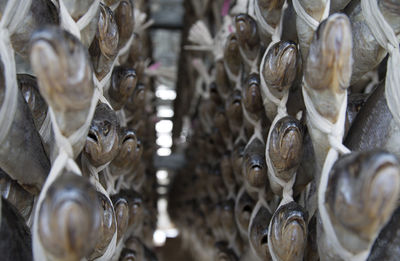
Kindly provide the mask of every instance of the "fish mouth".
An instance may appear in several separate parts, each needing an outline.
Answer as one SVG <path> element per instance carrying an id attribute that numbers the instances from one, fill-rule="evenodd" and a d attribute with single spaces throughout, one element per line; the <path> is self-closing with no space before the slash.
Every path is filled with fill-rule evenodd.
<path id="1" fill-rule="evenodd" d="M 136 72 L 134 71 L 128 73 L 123 77 L 125 78 L 121 81 L 121 85 L 125 87 L 123 89 L 126 95 L 130 95 L 131 94 L 131 90 L 133 91 L 135 87 L 137 78 Z"/>
<path id="2" fill-rule="evenodd" d="M 305 227 L 306 229 L 306 224 L 303 216 L 299 214 L 293 214 L 289 216 L 284 223 L 283 230 L 287 230 L 289 227 L 289 226 L 296 225 L 301 228 L 304 233 L 305 234 L 306 234 Z"/>
<path id="3" fill-rule="evenodd" d="M 99 145 L 100 140 L 99 136 L 98 131 L 95 130 L 91 128 L 90 127 L 89 132 L 86 139 L 88 139 L 86 140 L 97 145 Z"/>
<path id="4" fill-rule="evenodd" d="M 242 44 L 251 39 L 248 38 L 252 37 L 252 30 L 249 16 L 246 14 L 240 14 L 236 16 L 235 21 L 237 33 L 238 42 Z"/>
<path id="5" fill-rule="evenodd" d="M 281 48 L 278 50 L 279 54 L 278 56 L 282 59 L 282 57 L 291 55 L 295 56 L 297 52 L 297 48 L 295 44 L 294 43 L 289 41 L 290 42 L 285 42 L 283 43 L 283 47 Z M 285 60 L 290 61 L 291 56 L 289 59 L 285 59 Z"/>
<path id="6" fill-rule="evenodd" d="M 123 144 L 133 141 L 136 141 L 136 135 L 132 133 L 128 133 L 130 134 L 126 134 L 124 137 L 122 141 L 122 145 Z"/>

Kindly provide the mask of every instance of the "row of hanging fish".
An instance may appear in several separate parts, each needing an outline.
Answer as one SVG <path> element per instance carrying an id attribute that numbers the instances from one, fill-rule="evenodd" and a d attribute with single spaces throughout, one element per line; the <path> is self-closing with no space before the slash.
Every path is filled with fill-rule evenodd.
<path id="1" fill-rule="evenodd" d="M 156 215 L 155 171 L 152 165 L 155 140 L 154 125 L 155 119 L 151 81 L 149 74 L 150 54 L 149 34 L 146 30 L 151 24 L 146 15 L 147 1 L 119 0 L 54 0 L 11 1 L 0 1 L 1 24 L 0 29 L 0 69 L 0 119 L 0 189 L 1 193 L 0 240 L 1 260 L 158 260 L 150 249 L 156 224 Z"/>
<path id="2" fill-rule="evenodd" d="M 192 22 L 183 54 L 187 67 L 186 89 L 179 94 L 190 98 L 190 102 L 182 106 L 190 132 L 187 151 L 187 164 L 177 175 L 171 187 L 169 210 L 172 219 L 181 230 L 186 246 L 200 260 L 390 260 L 398 260 L 399 244 L 398 204 L 400 187 L 400 131 L 399 126 L 400 58 L 398 37 L 400 33 L 400 2 L 387 0 L 245 0 L 221 1 L 190 1 L 190 12 L 194 13 L 197 20 Z"/>

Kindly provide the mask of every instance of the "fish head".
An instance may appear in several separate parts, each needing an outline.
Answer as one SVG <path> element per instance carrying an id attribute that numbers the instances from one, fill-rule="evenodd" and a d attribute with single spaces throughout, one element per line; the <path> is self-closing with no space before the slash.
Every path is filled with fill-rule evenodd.
<path id="1" fill-rule="evenodd" d="M 88 255 L 93 249 L 100 235 L 101 227 L 101 206 L 95 189 L 84 177 L 65 171 L 49 188 L 45 198 L 39 210 L 38 227 L 39 238 L 43 246 L 50 255 L 59 260 L 64 260 L 68 257 L 79 260 Z"/>
<path id="2" fill-rule="evenodd" d="M 261 97 L 260 83 L 260 79 L 258 74 L 254 73 L 248 77 L 247 82 L 242 91 L 243 103 L 245 108 L 248 112 L 252 114 L 259 115 L 262 110 L 264 109 L 262 95 Z"/>
<path id="3" fill-rule="evenodd" d="M 346 15 L 337 13 L 330 16 L 321 23 L 316 31 L 312 42 L 310 46 L 309 56 L 306 63 L 305 76 L 307 83 L 314 89 L 323 89 L 330 88 L 334 92 L 342 92 L 348 88 L 350 82 L 352 63 L 352 40 L 351 27 L 349 19 Z"/>
<path id="4" fill-rule="evenodd" d="M 268 148 L 271 161 L 278 177 L 286 181 L 290 180 L 296 172 L 302 158 L 304 128 L 298 120 L 290 116 L 286 116 L 278 121 L 272 131 L 270 139 L 269 148 Z"/>
<path id="5" fill-rule="evenodd" d="M 262 206 L 259 208 L 253 210 L 258 212 L 254 214 L 254 216 L 250 223 L 250 226 L 248 230 L 248 235 L 250 244 L 256 255 L 262 260 L 271 260 L 268 244 L 269 244 L 268 239 L 268 229 L 271 217 L 271 214 L 267 208 Z"/>
<path id="6" fill-rule="evenodd" d="M 240 56 L 238 55 L 239 51 L 239 43 L 235 33 L 231 33 L 228 37 L 228 38 L 225 45 L 224 52 L 224 59 L 225 63 L 229 69 L 234 75 L 238 75 L 240 70 L 241 62 Z"/>
<path id="7" fill-rule="evenodd" d="M 236 34 L 239 44 L 242 48 L 247 49 L 246 47 L 254 47 L 258 45 L 259 45 L 259 37 L 257 29 L 257 24 L 256 22 L 250 15 L 246 14 L 240 14 L 235 17 Z"/>
<path id="8" fill-rule="evenodd" d="M 400 166 L 397 158 L 393 154 L 378 150 L 363 152 L 355 152 L 339 159 L 332 168 L 326 194 L 327 209 L 332 221 L 335 226 L 340 226 L 356 236 L 359 241 L 368 242 L 373 239 L 376 234 L 389 219 L 397 205 L 400 188 Z M 343 239 L 339 233 L 339 240 Z"/>
<path id="9" fill-rule="evenodd" d="M 281 41 L 274 44 L 269 50 L 265 58 L 265 62 L 262 66 L 262 71 L 264 79 L 267 85 L 270 89 L 274 96 L 281 97 L 283 91 L 287 91 L 292 85 L 296 77 L 298 68 L 300 61 L 300 56 L 297 47 L 295 43 L 290 41 Z"/>
<path id="10" fill-rule="evenodd" d="M 135 24 L 134 9 L 134 5 L 133 0 L 121 0 L 118 6 L 115 11 L 115 17 L 116 23 L 118 27 L 119 33 L 119 48 L 122 48 L 127 42 L 131 36 L 134 30 Z"/>
<path id="11" fill-rule="evenodd" d="M 100 3 L 100 13 L 96 35 L 99 45 L 102 54 L 109 59 L 113 59 L 117 55 L 118 51 L 118 46 L 119 38 L 118 27 L 115 19 L 114 14 L 110 8 L 104 4 Z"/>
<path id="12" fill-rule="evenodd" d="M 242 230 L 243 231 L 247 231 L 250 222 L 250 218 L 253 210 L 255 206 L 255 202 L 246 191 L 243 190 L 242 193 L 238 194 L 237 199 L 236 197 L 235 210 L 234 208 L 235 213 L 235 217 L 238 228 Z"/>
<path id="13" fill-rule="evenodd" d="M 117 156 L 113 160 L 111 164 L 125 169 L 130 169 L 137 164 L 140 160 L 143 152 L 143 148 L 140 141 L 138 140 L 134 130 L 129 128 L 123 127 L 120 131 L 120 147 Z"/>
<path id="14" fill-rule="evenodd" d="M 101 224 L 101 232 L 93 252 L 90 256 L 91 259 L 96 258 L 104 254 L 109 244 L 112 239 L 117 225 L 116 220 L 114 209 L 112 203 L 103 193 L 97 192 L 98 197 L 100 202 Z"/>
<path id="15" fill-rule="evenodd" d="M 137 76 L 135 70 L 131 68 L 120 66 L 114 68 L 111 79 L 111 85 L 108 92 L 110 97 L 114 102 L 118 106 L 113 106 L 115 110 L 119 110 L 123 108 L 124 105 L 132 94 L 134 90 L 137 83 Z"/>
<path id="16" fill-rule="evenodd" d="M 24 98 L 30 109 L 34 119 L 35 123 L 40 123 L 39 125 L 40 127 L 45 119 L 48 107 L 45 101 L 41 95 L 39 89 L 36 77 L 26 74 L 17 74 L 18 85 L 21 91 Z"/>
<path id="17" fill-rule="evenodd" d="M 242 102 L 242 98 L 241 91 L 239 90 L 234 90 L 233 92 L 228 98 L 226 102 L 226 115 L 230 123 L 230 126 L 233 132 L 234 130 L 238 133 L 240 130 L 242 124 L 243 118 Z"/>
<path id="18" fill-rule="evenodd" d="M 281 260 L 303 260 L 304 251 L 306 246 L 308 233 L 307 228 L 308 213 L 299 205 L 293 201 L 281 206 L 274 214 L 271 222 L 271 230 L 270 243 L 274 250 L 274 252 Z"/>
<path id="19" fill-rule="evenodd" d="M 133 112 L 139 108 L 144 108 L 146 101 L 146 88 L 144 84 L 142 83 L 137 83 L 135 87 L 133 92 L 128 99 L 126 106 L 127 109 Z"/>
<path id="20" fill-rule="evenodd" d="M 252 187 L 260 189 L 264 188 L 268 184 L 267 167 L 265 161 L 265 146 L 263 142 L 257 138 L 255 138 L 248 144 L 246 148 L 244 153 L 243 166 L 243 171 L 244 177 L 247 183 Z"/>
<path id="21" fill-rule="evenodd" d="M 113 204 L 115 212 L 116 219 L 117 225 L 117 242 L 123 237 L 128 227 L 129 215 L 129 205 L 127 200 L 123 197 L 119 197 L 119 195 L 117 195 L 111 199 L 113 199 Z"/>
<path id="22" fill-rule="evenodd" d="M 32 68 L 38 79 L 40 92 L 48 104 L 56 111 L 79 110 L 85 109 L 89 107 L 93 96 L 94 88 L 92 79 L 93 75 L 93 71 L 86 48 L 80 42 L 76 37 L 66 31 L 54 26 L 48 26 L 38 31 L 33 34 L 30 45 L 30 59 Z"/>
<path id="23" fill-rule="evenodd" d="M 83 152 L 89 161 L 93 166 L 98 167 L 107 163 L 113 160 L 118 153 L 119 145 L 119 126 L 118 122 L 117 117 L 114 111 L 105 104 L 102 103 L 97 106 L 86 140 L 86 143 Z"/>

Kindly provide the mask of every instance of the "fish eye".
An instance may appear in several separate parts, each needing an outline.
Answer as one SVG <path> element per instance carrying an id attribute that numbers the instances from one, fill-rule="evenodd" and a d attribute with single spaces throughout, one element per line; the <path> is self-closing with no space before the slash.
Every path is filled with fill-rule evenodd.
<path id="1" fill-rule="evenodd" d="M 104 122 L 103 131 L 104 135 L 108 135 L 108 134 L 110 131 L 111 127 L 111 123 L 107 121 Z"/>

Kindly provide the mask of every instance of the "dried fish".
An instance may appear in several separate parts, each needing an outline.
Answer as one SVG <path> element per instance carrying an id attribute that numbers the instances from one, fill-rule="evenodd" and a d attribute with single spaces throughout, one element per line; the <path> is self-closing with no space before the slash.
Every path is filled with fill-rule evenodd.
<path id="1" fill-rule="evenodd" d="M 290 181 L 296 173 L 302 159 L 303 143 L 303 128 L 300 122 L 294 118 L 287 116 L 278 121 L 272 131 L 268 151 L 275 173 L 276 177 L 286 182 Z M 280 196 L 282 188 L 271 176 L 272 173 L 268 172 L 271 188 L 274 193 Z"/>
<path id="2" fill-rule="evenodd" d="M 384 149 L 400 157 L 400 134 L 399 129 L 388 107 L 385 95 L 385 86 L 384 82 L 381 82 L 376 89 L 370 96 L 358 114 L 353 123 L 344 142 L 344 143 L 349 149 L 357 151 L 365 151 L 377 148 Z"/>
<path id="3" fill-rule="evenodd" d="M 17 209 L 10 204 L 7 200 L 2 197 L 0 199 L 1 216 L 0 219 L 0 243 L 1 259 L 5 261 L 28 261 L 33 260 L 32 253 L 31 237 L 29 229 L 25 224 L 23 217 L 18 213 Z"/>
<path id="4" fill-rule="evenodd" d="M 72 143 L 75 158 L 82 149 L 84 145 L 89 127 L 85 125 L 93 102 L 94 85 L 92 79 L 93 74 L 91 65 L 88 58 L 88 54 L 83 45 L 74 36 L 67 32 L 55 27 L 47 27 L 33 34 L 31 42 L 31 49 L 30 58 L 33 69 L 37 76 L 40 92 L 47 103 L 54 113 L 55 119 L 62 135 L 69 137 L 78 131 L 82 131 L 82 135 L 76 138 Z M 53 147 L 52 158 L 57 153 Z M 84 130 L 79 129 L 85 126 Z"/>
<path id="5" fill-rule="evenodd" d="M 329 10 L 329 0 L 294 0 L 293 3 L 297 15 L 296 18 L 296 25 L 300 48 L 303 64 L 307 61 L 308 57 L 309 50 L 316 28 L 321 21 L 326 18 L 327 15 L 326 10 Z M 302 8 L 304 12 L 310 16 L 316 24 L 315 28 L 310 26 L 310 21 L 307 22 L 303 17 L 299 15 L 299 8 Z"/>
<path id="6" fill-rule="evenodd" d="M 265 188 L 268 184 L 267 166 L 265 160 L 265 145 L 262 141 L 255 137 L 247 146 L 245 149 L 243 159 L 243 174 L 245 180 L 251 187 L 261 189 Z"/>
<path id="7" fill-rule="evenodd" d="M 119 38 L 118 27 L 115 19 L 114 14 L 110 8 L 100 3 L 100 16 L 98 21 L 96 34 L 94 39 L 89 48 L 89 52 L 92 60 L 94 71 L 98 80 L 100 81 L 109 73 L 111 69 L 115 59 L 118 53 L 118 48 Z"/>
<path id="8" fill-rule="evenodd" d="M 69 172 L 65 171 L 50 187 L 39 211 L 39 216 L 38 225 L 40 241 L 47 252 L 53 260 L 79 260 L 88 255 L 93 249 L 101 232 L 101 206 L 97 197 L 97 193 L 91 184 L 84 178 Z"/>
<path id="9" fill-rule="evenodd" d="M 11 126 L 5 138 L 0 147 L 0 166 L 12 179 L 17 181 L 25 190 L 35 195 L 39 194 L 43 184 L 50 170 L 50 164 L 42 144 L 40 136 L 35 127 L 31 112 L 20 91 L 17 91 L 16 105 L 16 109 Z M 4 65 L 1 63 L 0 84 L 0 103 L 4 104 L 5 92 Z"/>
<path id="10" fill-rule="evenodd" d="M 265 62 L 261 66 L 262 79 L 261 80 L 262 86 L 261 91 L 263 98 L 266 115 L 270 121 L 273 121 L 277 113 L 277 102 L 270 100 L 274 98 L 281 100 L 292 85 L 296 77 L 300 62 L 296 44 L 293 42 L 281 41 L 273 45 L 272 45 L 265 57 Z"/>
<path id="11" fill-rule="evenodd" d="M 255 213 L 252 213 L 252 218 L 248 230 L 248 235 L 251 247 L 260 260 L 271 260 L 271 257 L 268 245 L 269 244 L 268 237 L 269 224 L 272 217 L 272 215 L 268 209 L 261 205 L 259 207 L 254 208 Z"/>
<path id="12" fill-rule="evenodd" d="M 303 260 L 304 251 L 307 243 L 307 234 L 308 236 L 307 224 L 308 216 L 306 211 L 299 205 L 293 201 L 283 205 L 276 210 L 272 218 L 269 233 L 270 235 L 268 240 L 270 248 L 273 252 L 274 260 L 296 260 L 300 261 Z"/>
<path id="13" fill-rule="evenodd" d="M 15 207 L 25 220 L 28 220 L 29 217 L 33 208 L 34 199 L 33 195 L 32 195 L 22 188 L 18 183 L 14 181 L 0 168 L 0 192 L 1 196 L 9 202 Z"/>
<path id="14" fill-rule="evenodd" d="M 116 113 L 107 106 L 106 104 L 100 103 L 97 107 L 90 127 L 85 146 L 83 150 L 83 155 L 88 159 L 89 163 L 95 167 L 99 167 L 106 164 L 110 162 L 115 158 L 118 153 L 119 145 L 119 125 L 117 119 Z"/>
<path id="15" fill-rule="evenodd" d="M 27 74 L 18 74 L 17 77 L 19 87 L 26 102 L 27 103 L 32 114 L 36 129 L 40 132 L 42 125 L 45 120 L 48 107 L 45 101 L 41 95 L 39 91 L 37 80 L 35 77 Z"/>
<path id="16" fill-rule="evenodd" d="M 93 252 L 89 256 L 89 260 L 93 260 L 103 255 L 104 254 L 114 235 L 117 226 L 116 222 L 116 218 L 114 210 L 112 203 L 103 193 L 97 192 L 97 196 L 99 201 L 101 205 L 100 212 L 101 219 L 100 224 L 100 235 L 97 239 Z"/>
<path id="17" fill-rule="evenodd" d="M 118 66 L 114 68 L 111 78 L 111 85 L 108 91 L 110 97 L 110 101 L 113 109 L 117 110 L 121 110 L 132 94 L 135 88 L 137 81 L 136 71 L 130 68 L 121 66 Z"/>
<path id="18" fill-rule="evenodd" d="M 50 0 L 35 0 L 33 4 L 30 5 L 30 9 L 24 17 L 22 24 L 25 26 L 18 26 L 15 31 L 11 36 L 11 40 L 14 50 L 24 59 L 28 58 L 29 54 L 29 42 L 33 34 L 36 30 L 40 29 L 45 26 L 53 25 L 55 26 L 59 24 L 59 17 L 56 8 Z M 0 12 L 2 17 L 5 10 L 6 5 L 9 1 L 2 1 L 0 4 Z"/>
<path id="19" fill-rule="evenodd" d="M 382 227 L 389 220 L 397 205 L 400 187 L 400 175 L 399 162 L 395 156 L 386 152 L 380 151 L 370 151 L 366 152 L 355 152 L 341 158 L 336 162 L 331 171 L 327 189 L 325 195 L 325 203 L 330 222 L 335 235 L 330 232 L 321 232 L 320 227 L 318 233 L 322 236 L 318 242 L 319 253 L 322 260 L 342 260 L 344 253 L 344 249 L 354 255 L 362 253 L 366 257 L 370 247 Z M 334 248 L 332 236 L 335 236 L 342 247 L 342 249 Z"/>
<path id="20" fill-rule="evenodd" d="M 63 4 L 71 17 L 75 22 L 77 22 L 88 13 L 90 9 L 94 9 L 93 13 L 94 13 L 93 17 L 88 23 L 85 27 L 80 30 L 81 42 L 85 47 L 89 47 L 93 40 L 95 36 L 99 17 L 99 12 L 100 12 L 98 4 L 95 0 L 66 0 L 68 1 L 63 0 Z"/>
<path id="21" fill-rule="evenodd" d="M 114 12 L 115 13 L 115 17 L 116 23 L 118 27 L 118 33 L 119 37 L 118 48 L 120 49 L 125 46 L 131 37 L 133 33 L 135 25 L 134 8 L 134 4 L 132 0 L 121 0 L 118 6 Z"/>
<path id="22" fill-rule="evenodd" d="M 341 120 L 343 120 L 344 127 L 344 118 L 339 120 L 340 112 L 343 107 L 347 97 L 346 89 L 348 88 L 351 74 L 351 69 L 352 45 L 349 19 L 344 14 L 334 14 L 322 22 L 318 28 L 310 47 L 309 56 L 304 70 L 303 87 L 303 93 L 307 94 L 317 113 L 333 124 L 342 124 Z M 319 181 L 319 173 L 321 170 L 330 146 L 327 135 L 320 131 L 316 125 L 322 123 L 312 123 L 308 119 L 307 124 L 310 135 L 312 139 L 315 153 L 317 168 L 317 185 Z"/>
<path id="23" fill-rule="evenodd" d="M 353 1 L 346 10 L 346 12 L 349 16 L 351 21 L 351 28 L 353 40 L 353 57 L 354 61 L 352 69 L 351 84 L 355 84 L 366 73 L 372 70 L 379 65 L 388 52 L 383 48 L 380 45 L 376 40 L 367 24 L 361 8 L 360 1 Z M 385 20 L 392 28 L 398 37 L 400 33 L 400 4 L 396 1 L 386 0 L 382 0 L 377 2 L 381 13 Z"/>

